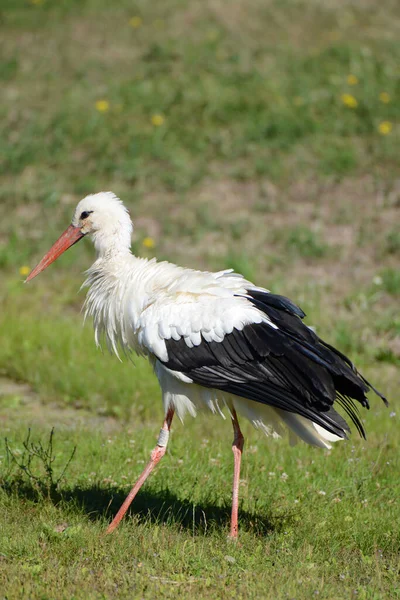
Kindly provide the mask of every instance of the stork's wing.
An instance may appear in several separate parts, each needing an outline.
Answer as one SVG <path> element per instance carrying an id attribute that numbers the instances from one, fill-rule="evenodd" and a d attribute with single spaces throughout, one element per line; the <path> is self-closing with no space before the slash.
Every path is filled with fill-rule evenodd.
<path id="1" fill-rule="evenodd" d="M 302 322 L 303 312 L 288 299 L 252 287 L 245 294 L 233 296 L 229 299 L 200 296 L 196 300 L 175 302 L 164 309 L 162 319 L 153 321 L 153 327 L 157 328 L 163 343 L 158 352 L 156 348 L 152 349 L 164 366 L 173 371 L 183 373 L 194 382 L 203 386 L 217 389 L 304 416 L 340 437 L 345 437 L 346 422 L 332 409 L 335 400 L 339 402 L 351 418 L 361 435 L 365 435 L 353 398 L 369 409 L 366 393 L 372 387 L 356 370 L 348 358 L 325 343 Z M 385 402 L 385 398 L 377 392 Z"/>

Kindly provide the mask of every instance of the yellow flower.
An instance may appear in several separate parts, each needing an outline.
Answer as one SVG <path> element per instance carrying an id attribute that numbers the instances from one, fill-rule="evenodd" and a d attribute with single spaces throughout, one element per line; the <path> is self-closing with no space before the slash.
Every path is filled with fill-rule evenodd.
<path id="1" fill-rule="evenodd" d="M 390 102 L 391 101 L 391 97 L 390 97 L 389 93 L 385 92 L 381 92 L 379 95 L 379 99 L 381 102 L 386 104 Z"/>
<path id="2" fill-rule="evenodd" d="M 378 126 L 378 130 L 381 135 L 386 135 L 390 134 L 393 128 L 393 124 L 391 122 L 387 121 L 382 121 Z"/>
<path id="3" fill-rule="evenodd" d="M 142 242 L 143 246 L 148 249 L 152 249 L 156 246 L 155 241 L 152 237 L 145 237 Z"/>
<path id="4" fill-rule="evenodd" d="M 19 268 L 19 272 L 21 276 L 28 276 L 31 271 L 30 267 L 25 265 Z"/>
<path id="5" fill-rule="evenodd" d="M 108 111 L 110 107 L 110 103 L 106 100 L 99 100 L 95 102 L 95 107 L 97 111 L 103 113 Z"/>
<path id="6" fill-rule="evenodd" d="M 350 85 L 356 85 L 359 83 L 359 79 L 354 75 L 353 74 L 349 74 L 347 77 L 347 83 Z"/>
<path id="7" fill-rule="evenodd" d="M 341 99 L 344 105 L 350 108 L 355 108 L 358 106 L 358 102 L 355 97 L 350 94 L 345 93 L 347 94 L 341 94 Z"/>
<path id="8" fill-rule="evenodd" d="M 136 29 L 140 27 L 141 26 L 143 22 L 141 17 L 137 16 L 133 16 L 129 21 L 129 25 L 133 28 Z"/>
<path id="9" fill-rule="evenodd" d="M 163 125 L 165 120 L 163 116 L 160 114 L 153 114 L 151 118 L 151 123 L 155 126 L 157 127 Z"/>

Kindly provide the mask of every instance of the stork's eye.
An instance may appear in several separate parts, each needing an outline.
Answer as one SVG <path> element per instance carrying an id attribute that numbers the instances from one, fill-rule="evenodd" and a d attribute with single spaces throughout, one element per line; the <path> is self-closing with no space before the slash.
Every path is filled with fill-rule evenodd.
<path id="1" fill-rule="evenodd" d="M 81 213 L 80 218 L 82 220 L 86 219 L 93 211 L 85 211 Z"/>

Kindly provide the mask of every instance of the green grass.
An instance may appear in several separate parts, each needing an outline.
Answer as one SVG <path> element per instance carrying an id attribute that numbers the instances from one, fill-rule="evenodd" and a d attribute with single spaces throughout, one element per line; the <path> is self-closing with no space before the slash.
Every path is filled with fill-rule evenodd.
<path id="1" fill-rule="evenodd" d="M 114 588 L 120 596 L 154 597 L 155 592 L 171 598 L 176 585 L 184 596 L 192 592 L 207 597 L 230 597 L 234 588 L 241 597 L 281 597 L 287 593 L 309 597 L 318 591 L 323 598 L 348 597 L 356 591 L 363 598 L 385 597 L 387 593 L 398 594 L 398 508 L 395 501 L 397 494 L 398 446 L 389 439 L 395 437 L 396 424 L 389 428 L 382 410 L 375 412 L 373 436 L 368 444 L 343 445 L 331 453 L 300 446 L 288 452 L 285 444 L 264 440 L 246 427 L 249 438 L 242 474 L 241 537 L 238 545 L 227 542 L 231 474 L 230 429 L 228 423 L 207 427 L 205 422 L 188 422 L 185 433 L 176 425 L 167 457 L 135 502 L 129 516 L 114 537 L 104 537 L 104 528 L 122 501 L 131 481 L 140 471 L 153 443 L 155 427 L 134 425 L 105 436 L 86 428 L 56 430 L 54 449 L 61 467 L 76 443 L 78 450 L 55 501 L 39 495 L 34 485 L 13 471 L 5 477 L 2 495 L 2 565 L 7 571 L 9 597 L 18 597 L 22 589 L 26 595 L 39 593 L 43 580 L 56 593 L 56 582 L 69 592 L 62 597 L 82 596 L 82 589 L 87 589 L 87 597 L 108 597 Z M 26 432 L 19 425 L 9 443 L 19 449 Z M 49 431 L 35 427 L 33 435 L 46 441 Z"/>
<path id="2" fill-rule="evenodd" d="M 52 284 L 26 288 L 16 281 L 10 282 L 1 325 L 4 341 L 0 351 L 1 374 L 29 386 L 3 395 L 0 408 L 8 444 L 20 462 L 29 425 L 33 443 L 47 443 L 51 426 L 55 426 L 53 468 L 58 477 L 76 445 L 77 451 L 55 494 L 47 494 L 44 468 L 37 459 L 30 469 L 41 485 L 8 461 L 4 443 L 1 451 L 1 547 L 0 582 L 8 598 L 29 597 L 147 597 L 197 594 L 201 597 L 231 598 L 233 591 L 240 597 L 342 597 L 381 598 L 398 596 L 399 507 L 397 418 L 376 399 L 372 397 L 372 410 L 365 414 L 368 442 L 353 439 L 328 451 L 267 439 L 244 423 L 246 441 L 241 484 L 240 544 L 227 543 L 232 467 L 230 422 L 207 415 L 175 423 L 167 456 L 134 502 L 128 517 L 114 536 L 104 537 L 105 528 L 148 458 L 163 417 L 157 384 L 147 364 L 142 359 L 123 363 L 96 350 L 89 327 L 82 329 L 72 293 L 54 294 L 46 318 L 32 319 L 32 315 L 41 315 L 44 297 L 53 285 L 60 290 L 62 278 Z M 374 298 L 367 309 L 356 308 L 358 323 L 342 308 L 342 321 L 329 324 L 329 315 L 319 311 L 320 302 L 309 294 L 307 310 L 314 315 L 320 333 L 352 356 L 361 370 L 395 400 L 396 391 L 395 364 L 391 356 L 376 357 L 374 345 L 364 345 L 368 320 L 376 310 Z M 28 314 L 24 314 L 27 292 L 31 303 Z"/>
<path id="3" fill-rule="evenodd" d="M 387 240 L 386 249 L 384 250 L 390 254 L 396 254 L 400 253 L 400 234 L 398 230 L 396 229 L 392 229 L 387 235 Z"/>
<path id="4" fill-rule="evenodd" d="M 278 1 L 196 2 L 73 0 L 52 1 L 4 0 L 0 1 L 0 88 L 0 334 L 0 596 L 10 599 L 186 598 L 363 599 L 399 598 L 399 452 L 397 396 L 400 363 L 398 301 L 400 287 L 398 221 L 399 76 L 398 3 L 388 0 L 378 3 Z M 111 188 L 127 202 L 135 223 L 134 252 L 205 269 L 233 268 L 275 292 L 289 296 L 304 309 L 319 335 L 350 355 L 362 373 L 391 399 L 389 410 L 371 395 L 371 410 L 363 412 L 368 439 L 338 444 L 330 452 L 266 438 L 243 422 L 246 443 L 242 470 L 239 544 L 228 543 L 232 465 L 230 421 L 204 414 L 174 425 L 168 453 L 132 505 L 128 517 L 112 537 L 103 533 L 150 454 L 164 416 L 158 386 L 150 367 L 143 359 L 122 362 L 95 348 L 90 323 L 82 327 L 82 271 L 92 263 L 93 250 L 89 241 L 81 242 L 32 283 L 24 287 L 20 267 L 32 267 L 69 223 L 76 202 L 85 194 Z M 59 485 L 51 487 L 44 463 L 35 457 L 27 475 L 9 456 L 24 462 L 24 440 L 45 447 L 54 426 L 53 467 L 56 480 L 76 445 L 76 453 Z M 344 93 L 356 99 L 353 109 L 343 102 Z M 142 243 L 147 236 L 155 241 L 154 251 Z M 95 108 L 99 99 L 108 103 L 103 113 Z M 160 127 L 151 122 L 154 114 L 164 117 Z M 139 28 L 128 24 L 133 16 L 140 17 Z M 378 127 L 388 120 L 386 136 Z"/>
<path id="5" fill-rule="evenodd" d="M 287 237 L 286 242 L 288 254 L 291 253 L 306 258 L 318 257 L 319 258 L 327 254 L 328 250 L 327 246 L 319 237 L 317 233 L 309 229 L 302 227 L 295 227 L 287 232 Z"/>
<path id="6" fill-rule="evenodd" d="M 387 268 L 382 273 L 382 286 L 389 294 L 394 295 L 400 295 L 400 272 L 397 270 L 391 268 Z"/>

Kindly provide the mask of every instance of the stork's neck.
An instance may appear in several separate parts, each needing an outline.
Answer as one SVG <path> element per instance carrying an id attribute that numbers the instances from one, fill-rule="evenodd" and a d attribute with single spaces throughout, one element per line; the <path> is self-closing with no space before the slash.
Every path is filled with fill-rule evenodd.
<path id="1" fill-rule="evenodd" d="M 97 258 L 110 259 L 119 256 L 131 254 L 131 229 L 122 228 L 116 231 L 112 231 L 102 230 L 94 233 L 92 236 Z"/>
<path id="2" fill-rule="evenodd" d="M 100 247 L 100 252 L 97 259 L 87 272 L 87 278 L 82 287 L 89 287 L 84 307 L 86 316 L 93 316 L 96 343 L 98 344 L 104 333 L 108 346 L 118 355 L 117 345 L 119 345 L 127 351 L 134 350 L 138 351 L 137 332 L 141 313 L 147 301 L 148 293 L 145 288 L 152 276 L 152 272 L 156 263 L 155 258 L 151 261 L 134 256 L 128 247 L 110 246 L 106 248 Z"/>

